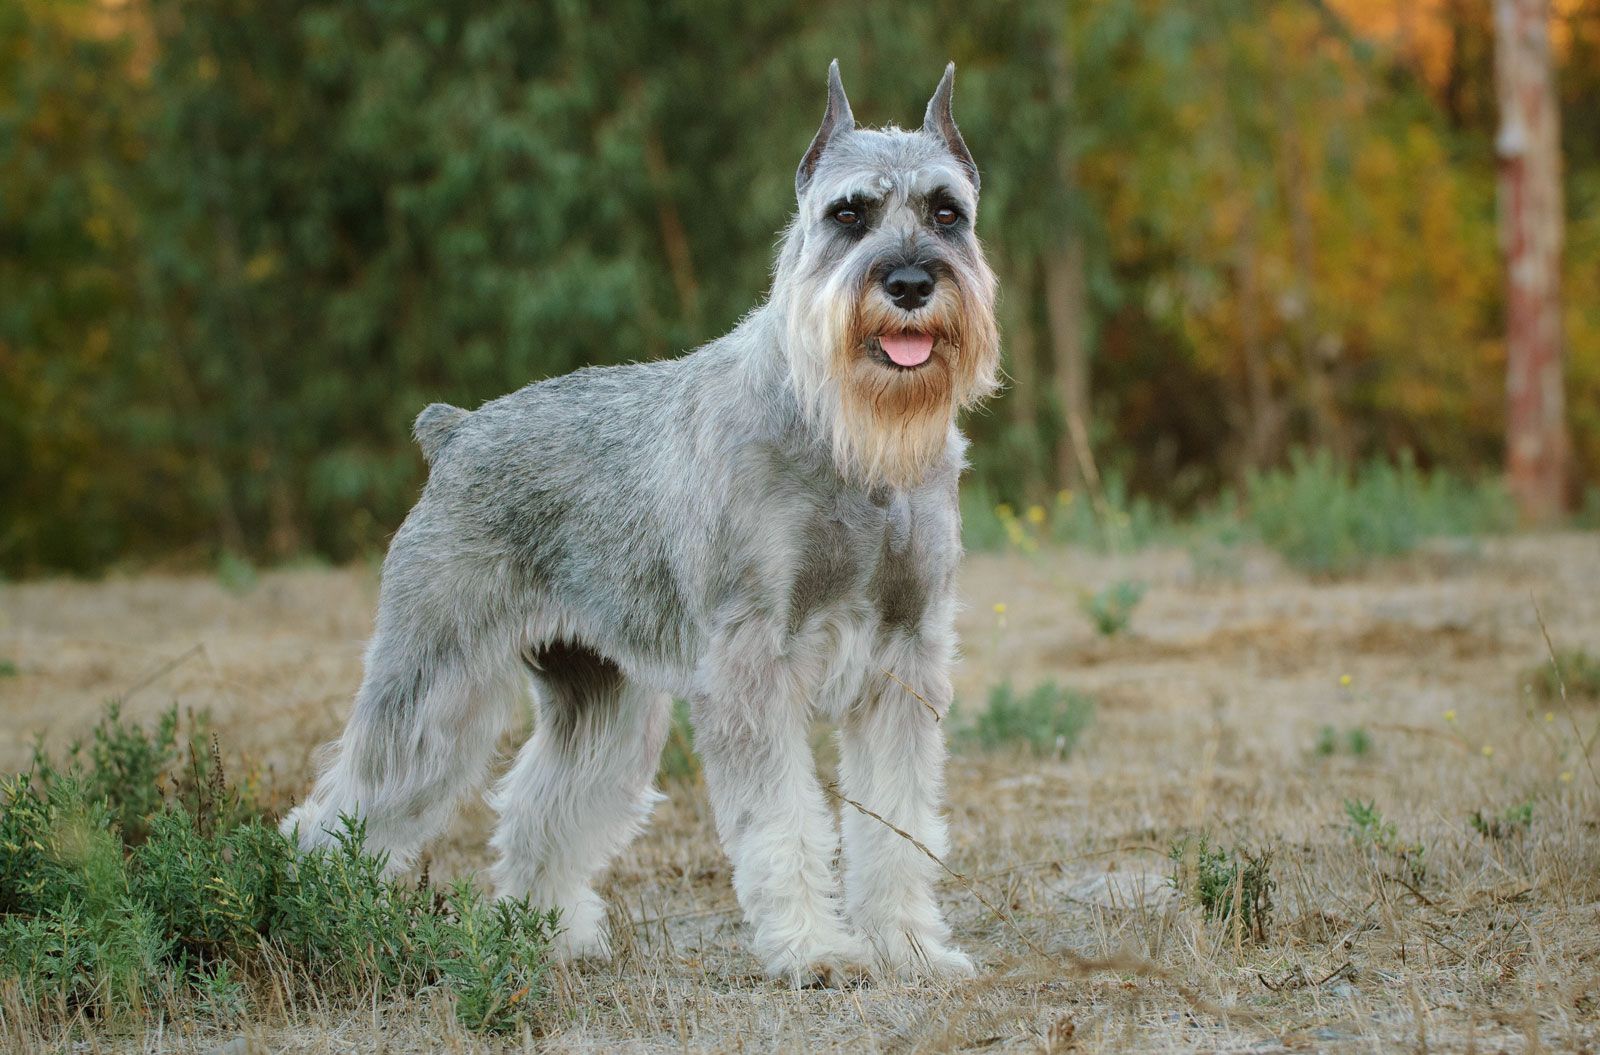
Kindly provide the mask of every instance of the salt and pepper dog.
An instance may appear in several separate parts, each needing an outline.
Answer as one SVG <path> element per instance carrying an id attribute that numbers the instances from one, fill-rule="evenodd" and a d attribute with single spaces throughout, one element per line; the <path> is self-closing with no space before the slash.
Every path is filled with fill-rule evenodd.
<path id="1" fill-rule="evenodd" d="M 941 855 L 948 847 L 942 787 L 960 548 L 957 485 L 966 447 L 955 416 L 996 387 L 995 281 L 976 236 L 980 175 L 951 115 L 953 65 L 946 69 L 918 130 L 857 128 L 834 63 L 824 120 L 796 172 L 797 211 L 783 238 L 770 294 L 728 334 L 681 358 L 580 371 L 526 387 L 470 412 L 437 403 L 423 411 L 414 429 L 431 469 L 424 493 L 395 536 L 384 563 L 377 619 L 353 712 L 310 796 L 284 822 L 306 848 L 331 842 L 344 814 L 364 820 L 370 846 L 403 870 L 486 777 L 496 742 L 534 688 L 536 729 L 493 790 L 496 892 L 561 910 L 561 953 L 605 956 L 610 950 L 596 878 L 642 827 L 661 796 L 652 786 L 675 695 L 690 700 L 695 744 L 754 950 L 771 975 L 802 985 L 862 966 L 883 976 L 966 976 L 974 963 L 952 944 L 935 895 L 936 864 L 889 826 L 850 807 L 842 810 L 842 885 L 831 872 L 840 833 L 813 762 L 808 730 L 819 715 L 838 724 L 841 792 Z"/>

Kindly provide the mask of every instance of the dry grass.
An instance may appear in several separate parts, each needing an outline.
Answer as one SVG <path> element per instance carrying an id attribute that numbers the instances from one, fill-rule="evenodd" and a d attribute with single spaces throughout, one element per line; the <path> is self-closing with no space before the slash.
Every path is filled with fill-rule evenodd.
<path id="1" fill-rule="evenodd" d="M 1060 554 L 972 558 L 965 571 L 961 700 L 973 707 L 1004 674 L 1023 687 L 1047 676 L 1099 696 L 1097 718 L 1067 762 L 960 753 L 949 769 L 954 848 L 948 861 L 993 909 L 952 878 L 945 895 L 959 940 L 985 965 L 981 979 L 956 986 L 792 992 L 762 980 L 741 946 L 726 863 L 716 845 L 702 787 L 681 784 L 608 882 L 620 953 L 613 967 L 560 971 L 537 1037 L 488 1040 L 463 1034 L 439 999 L 376 1007 L 346 1000 L 288 1006 L 265 999 L 243 1025 L 173 1021 L 79 1029 L 93 1050 L 299 1051 L 578 1050 L 1156 1051 L 1593 1050 L 1600 1045 L 1600 787 L 1574 744 L 1600 721 L 1594 702 L 1528 704 L 1515 675 L 1546 655 L 1529 594 L 1535 594 L 1558 647 L 1600 645 L 1600 537 L 1568 534 L 1485 542 L 1477 553 L 1434 552 L 1335 584 L 1312 584 L 1253 554 L 1235 583 L 1197 581 L 1179 552 L 1110 559 Z M 34 730 L 55 746 L 90 727 L 103 702 L 198 644 L 200 650 L 132 697 L 128 712 L 143 717 L 172 702 L 213 711 L 218 729 L 291 788 L 305 780 L 310 749 L 337 731 L 356 681 L 376 583 L 366 570 L 273 572 L 238 597 L 207 580 L 150 576 L 95 584 L 43 583 L 0 588 L 0 653 L 18 672 L 0 679 L 0 766 L 24 764 Z M 1205 829 L 1221 844 L 1271 850 L 1277 902 L 1263 941 L 1171 894 L 1172 839 Z M 1077 610 L 1078 594 L 1126 577 L 1151 584 L 1128 635 L 1101 640 Z M 1351 838 L 1344 800 L 1375 803 L 1402 840 L 1426 847 L 1421 881 L 1390 854 Z M 475 806 L 432 856 L 435 876 L 482 867 L 487 816 Z M 1532 801 L 1532 824 L 1488 839 L 1468 822 Z M 1319 755 L 1314 747 L 1323 726 L 1367 731 L 1370 749 Z M 0 1035 L 8 1046 L 45 1048 L 38 1035 L 5 1032 L 18 1021 L 0 992 Z"/>

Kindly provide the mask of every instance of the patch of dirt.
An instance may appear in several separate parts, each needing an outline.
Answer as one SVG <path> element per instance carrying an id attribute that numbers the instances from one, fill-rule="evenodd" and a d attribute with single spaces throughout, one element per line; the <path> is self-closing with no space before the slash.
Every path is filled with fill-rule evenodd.
<path id="1" fill-rule="evenodd" d="M 618 861 L 605 883 L 619 955 L 609 967 L 555 968 L 535 1047 L 559 1051 L 998 1050 L 1152 1051 L 1593 1050 L 1600 1045 L 1600 829 L 1600 789 L 1577 742 L 1594 736 L 1595 709 L 1529 711 L 1515 677 L 1546 654 L 1528 595 L 1535 594 L 1558 646 L 1600 648 L 1600 535 L 1571 534 L 1491 540 L 1373 569 L 1355 579 L 1309 582 L 1262 554 L 1247 554 L 1248 580 L 1218 582 L 1195 576 L 1184 553 L 974 555 L 963 572 L 961 713 L 971 714 L 1002 679 L 1024 689 L 1047 678 L 1097 698 L 1095 719 L 1067 760 L 957 750 L 948 768 L 953 877 L 941 889 L 957 939 L 983 966 L 972 983 L 792 992 L 757 977 L 701 785 L 672 782 L 648 832 Z M 358 680 L 377 584 L 366 568 L 267 572 L 253 591 L 234 595 L 206 578 L 162 576 L 0 585 L 0 656 L 18 669 L 0 680 L 0 766 L 25 766 L 35 733 L 53 750 L 88 732 L 108 697 L 124 697 L 129 715 L 150 720 L 166 705 L 212 710 L 219 733 L 292 792 L 305 784 L 312 751 L 339 731 Z M 404 1004 L 286 1008 L 264 1001 L 243 1026 L 174 1021 L 146 1029 L 83 1027 L 78 1046 L 100 1050 L 271 1050 L 277 1052 L 523 1050 L 525 1039 L 466 1036 L 432 996 Z M 1272 919 L 1258 944 L 1170 888 L 1172 841 L 1204 829 L 1220 847 L 1272 850 Z M 1078 594 L 1129 577 L 1148 584 L 1128 637 L 1100 640 L 1076 607 Z M 435 877 L 473 872 L 487 865 L 488 810 L 475 801 L 429 855 Z M 1474 810 L 1494 815 L 1531 802 L 1527 830 L 1486 838 L 1468 822 Z M 1392 829 L 1364 835 L 1351 827 L 1346 802 L 1370 803 Z M 1420 878 L 1402 868 L 1394 847 L 1422 843 Z"/>

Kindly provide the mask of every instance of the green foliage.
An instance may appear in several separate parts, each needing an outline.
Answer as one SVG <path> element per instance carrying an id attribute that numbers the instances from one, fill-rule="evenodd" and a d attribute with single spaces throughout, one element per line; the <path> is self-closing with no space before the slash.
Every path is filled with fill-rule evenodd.
<path id="1" fill-rule="evenodd" d="M 1030 553 L 1049 543 L 1085 548 L 1098 552 L 1124 552 L 1138 549 L 1165 538 L 1172 526 L 1172 514 L 1147 498 L 1130 494 L 1121 474 L 1108 473 L 1101 496 L 1097 499 L 1083 493 L 1062 489 L 1050 504 L 1033 503 L 1018 508 L 994 498 L 994 492 L 981 480 L 962 488 L 963 542 L 969 550 L 984 551 L 1009 548 Z"/>
<path id="2" fill-rule="evenodd" d="M 0 659 L 0 677 L 13 677 L 19 675 L 19 669 L 17 665 L 13 660 L 7 659 Z"/>
<path id="3" fill-rule="evenodd" d="M 187 785 L 162 785 L 175 750 L 174 720 L 164 719 L 152 734 L 123 723 L 113 710 L 97 732 L 95 747 L 60 769 L 45 760 L 0 786 L 0 976 L 17 980 L 23 1002 L 63 1015 L 135 1012 L 164 994 L 224 1021 L 247 1011 L 254 982 L 278 973 L 278 984 L 308 984 L 325 996 L 361 999 L 443 986 L 453 993 L 458 1016 L 470 1028 L 497 1031 L 518 1028 L 537 1004 L 554 916 L 517 901 L 490 902 L 466 880 L 444 891 L 384 878 L 384 860 L 365 852 L 363 827 L 349 821 L 335 848 L 300 854 L 265 816 L 225 785 L 216 749 Z"/>
<path id="4" fill-rule="evenodd" d="M 1055 542 L 1088 548 L 1101 552 L 1124 552 L 1142 548 L 1162 539 L 1171 528 L 1171 513 L 1145 496 L 1132 495 L 1122 473 L 1112 471 L 1106 474 L 1098 498 L 1088 493 L 1065 490 L 1058 493 L 1049 514 L 1049 537 Z"/>
<path id="5" fill-rule="evenodd" d="M 1493 840 L 1501 840 L 1525 834 L 1531 826 L 1534 810 L 1534 802 L 1529 801 L 1507 808 L 1497 814 L 1492 811 L 1474 810 L 1468 819 L 1469 825 L 1482 837 Z"/>
<path id="6" fill-rule="evenodd" d="M 962 543 L 969 552 L 991 552 L 1003 549 L 1009 540 L 1006 520 L 998 511 L 1001 507 L 990 489 L 979 480 L 962 487 L 959 496 L 962 524 Z"/>
<path id="7" fill-rule="evenodd" d="M 1354 472 L 1340 467 L 1325 450 L 1312 453 L 1292 452 L 1288 469 L 1249 474 L 1247 481 L 1245 514 L 1262 540 L 1297 566 L 1315 574 L 1336 574 L 1353 570 L 1371 559 L 1406 554 L 1427 536 L 1463 535 L 1509 527 L 1509 509 L 1504 494 L 1496 487 L 1468 484 L 1444 472 L 1422 473 L 1408 456 L 1395 464 L 1373 459 Z"/>
<path id="8" fill-rule="evenodd" d="M 1342 736 L 1333 725 L 1323 725 L 1319 731 L 1314 750 L 1317 755 L 1327 757 L 1337 754 L 1341 749 L 1354 757 L 1362 757 L 1370 752 L 1372 744 L 1370 733 L 1363 727 L 1353 727 L 1346 730 Z"/>
<path id="9" fill-rule="evenodd" d="M 690 706 L 686 700 L 677 699 L 673 700 L 672 719 L 660 761 L 659 773 L 661 780 L 692 782 L 698 780 L 701 771 L 699 760 L 693 749 L 693 734 L 690 719 Z"/>
<path id="10" fill-rule="evenodd" d="M 258 574 L 251 562 L 230 551 L 224 551 L 219 556 L 216 563 L 216 573 L 218 581 L 229 593 L 240 595 L 250 592 L 257 584 Z"/>
<path id="11" fill-rule="evenodd" d="M 1086 592 L 1080 594 L 1078 602 L 1080 611 L 1090 620 L 1099 634 L 1104 637 L 1114 636 L 1128 629 L 1134 611 L 1144 596 L 1147 587 L 1143 582 L 1131 580 L 1120 580 L 1109 584 L 1092 593 Z"/>
<path id="12" fill-rule="evenodd" d="M 123 721 L 120 702 L 111 701 L 92 732 L 89 744 L 71 743 L 64 766 L 58 768 L 35 752 L 35 778 L 47 787 L 65 775 L 81 783 L 87 800 L 104 803 L 123 840 L 131 845 L 141 843 L 148 833 L 148 820 L 163 807 L 179 753 L 177 745 L 178 713 L 175 705 L 162 713 L 153 729 L 147 732 L 140 724 Z"/>
<path id="13" fill-rule="evenodd" d="M 1495 245 L 1493 135 L 1461 122 L 1460 100 L 1492 97 L 1486 67 L 1450 53 L 1450 100 L 1432 97 L 1426 79 L 1388 76 L 1361 39 L 1329 37 L 1317 5 L 1212 5 L 1202 17 L 1183 1 L 918 6 L 619 2 L 592 9 L 504 0 L 348 5 L 325 0 L 152 0 L 115 17 L 93 0 L 15 0 L 0 7 L 0 444 L 0 571 L 89 570 L 178 548 L 194 559 L 282 560 L 304 550 L 346 560 L 382 546 L 415 497 L 426 470 L 407 433 L 416 411 L 439 398 L 469 406 L 574 367 L 673 355 L 728 330 L 763 294 L 773 238 L 793 210 L 793 167 L 817 125 L 826 63 L 846 39 L 845 76 L 862 122 L 915 121 L 944 59 L 959 61 L 958 117 L 985 171 L 982 228 L 1001 282 L 1008 390 L 966 422 L 978 498 L 965 503 L 972 549 L 1064 544 L 1130 550 L 1163 534 L 1166 503 L 1186 510 L 1298 442 L 1374 456 L 1413 446 L 1426 463 L 1464 472 L 1496 462 L 1501 446 L 1503 287 Z M 1592 478 L 1600 450 L 1600 195 L 1594 148 L 1569 136 L 1569 382 L 1578 478 Z M 1348 546 L 1291 511 L 1257 526 L 1308 567 L 1330 569 L 1408 542 L 1392 523 Z M 1091 439 L 1105 482 L 1100 498 L 1079 489 L 1058 394 L 1076 345 L 1093 364 Z M 1562 116 L 1587 129 L 1599 111 L 1591 34 L 1575 33 Z M 1451 12 L 1487 34 L 1483 4 Z M 1054 310 L 1062 289 L 1079 290 L 1071 312 Z"/>
<path id="14" fill-rule="evenodd" d="M 1211 506 L 1199 513 L 1187 527 L 1183 540 L 1194 574 L 1199 579 L 1217 581 L 1238 581 L 1244 572 L 1244 545 L 1250 533 L 1245 525 L 1234 494 L 1227 490 Z"/>
<path id="15" fill-rule="evenodd" d="M 1020 746 L 1036 756 L 1061 759 L 1070 755 L 1094 715 L 1095 701 L 1083 692 L 1062 688 L 1052 681 L 1042 682 L 1025 694 L 1016 693 L 1009 680 L 990 689 L 987 707 L 976 715 L 971 723 L 958 731 L 959 738 L 987 750 Z"/>
<path id="16" fill-rule="evenodd" d="M 1368 847 L 1384 856 L 1391 858 L 1403 869 L 1412 882 L 1421 882 L 1426 876 L 1425 848 L 1422 843 L 1402 840 L 1394 823 L 1385 819 L 1373 802 L 1346 799 L 1343 804 L 1349 833 L 1358 846 Z"/>
<path id="17" fill-rule="evenodd" d="M 1539 701 L 1549 703 L 1559 701 L 1564 684 L 1568 701 L 1589 700 L 1600 700 L 1600 658 L 1583 648 L 1557 649 L 1553 666 L 1549 659 L 1526 668 L 1519 677 L 1520 684 Z"/>
<path id="18" fill-rule="evenodd" d="M 1196 836 L 1186 836 L 1172 843 L 1168 851 L 1175 869 L 1169 880 L 1177 891 L 1200 906 L 1207 919 L 1222 922 L 1237 920 L 1243 934 L 1258 942 L 1266 939 L 1271 923 L 1276 880 L 1272 877 L 1272 855 L 1270 850 L 1255 852 L 1245 848 L 1229 849 L 1213 845 L 1208 834 L 1203 832 Z"/>

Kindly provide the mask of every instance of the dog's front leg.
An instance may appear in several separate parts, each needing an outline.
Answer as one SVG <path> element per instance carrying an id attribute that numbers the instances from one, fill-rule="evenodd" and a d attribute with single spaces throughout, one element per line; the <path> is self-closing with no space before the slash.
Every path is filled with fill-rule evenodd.
<path id="1" fill-rule="evenodd" d="M 890 673 L 869 673 L 865 691 L 842 725 L 840 770 L 847 796 L 883 819 L 874 818 L 847 804 L 842 812 L 846 896 L 851 918 L 863 931 L 883 969 L 899 977 L 967 977 L 975 973 L 971 958 L 949 943 L 949 931 L 935 899 L 934 882 L 941 869 L 922 850 L 883 822 L 893 825 L 942 857 L 948 852 L 948 829 L 941 811 L 946 750 L 942 720 L 953 696 L 946 663 L 924 658 L 910 648 L 890 659 Z"/>
<path id="2" fill-rule="evenodd" d="M 701 757 L 719 835 L 731 861 L 735 893 L 752 930 L 753 949 L 769 974 L 798 986 L 830 982 L 860 970 L 866 961 L 866 947 L 843 926 L 830 865 L 837 840 L 831 812 L 816 775 L 808 738 L 809 710 L 803 693 L 775 664 L 765 676 L 716 679 L 716 687 L 693 702 L 695 746 Z"/>

